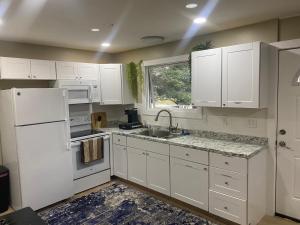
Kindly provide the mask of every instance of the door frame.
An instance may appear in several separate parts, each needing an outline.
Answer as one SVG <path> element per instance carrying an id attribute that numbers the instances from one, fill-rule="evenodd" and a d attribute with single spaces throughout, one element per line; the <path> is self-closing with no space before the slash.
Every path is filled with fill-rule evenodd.
<path id="1" fill-rule="evenodd" d="M 282 51 L 296 49 L 300 48 L 300 39 L 295 39 L 293 40 L 283 41 L 271 43 L 271 45 L 277 48 L 278 48 L 277 59 L 277 67 L 274 79 L 275 77 L 275 86 L 276 84 L 275 92 L 272 94 L 275 94 L 276 101 L 274 102 L 273 109 L 274 115 L 273 113 L 273 118 L 268 115 L 268 120 L 272 119 L 268 123 L 268 139 L 272 141 L 268 143 L 272 143 L 271 147 L 270 145 L 269 147 L 273 154 L 274 178 L 274 184 L 273 182 L 274 188 L 273 198 L 272 213 L 273 215 L 277 214 L 276 209 L 276 205 L 277 201 L 276 197 L 277 187 L 276 189 L 277 179 L 277 152 L 278 150 L 277 145 L 278 123 L 278 112 L 279 106 L 278 102 L 279 92 L 278 93 L 279 87 L 279 64 L 280 66 L 279 57 L 279 53 Z M 274 151 L 272 150 L 273 143 L 274 145 Z M 279 214 L 277 215 L 284 216 L 280 214 Z M 275 129 L 275 134 L 274 132 Z"/>

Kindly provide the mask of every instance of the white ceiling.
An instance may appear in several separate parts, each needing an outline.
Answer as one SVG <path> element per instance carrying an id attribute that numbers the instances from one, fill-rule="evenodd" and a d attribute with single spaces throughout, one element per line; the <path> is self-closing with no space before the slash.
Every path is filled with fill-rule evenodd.
<path id="1" fill-rule="evenodd" d="M 182 39 L 186 33 L 192 36 L 249 24 L 274 18 L 290 16 L 299 13 L 300 7 L 300 0 L 196 0 L 200 5 L 195 9 L 185 9 L 186 0 L 0 0 L 0 15 L 3 19 L 3 24 L 0 28 L 0 39 L 65 47 L 92 50 L 101 50 L 100 44 L 105 41 L 111 42 L 111 47 L 102 50 L 108 52 L 118 52 L 148 46 L 149 44 L 143 42 L 140 38 L 147 35 L 157 35 L 164 36 L 166 42 Z M 208 21 L 204 26 L 194 26 L 191 21 L 198 15 L 205 15 L 208 14 Z M 99 28 L 101 32 L 91 32 L 90 28 Z"/>

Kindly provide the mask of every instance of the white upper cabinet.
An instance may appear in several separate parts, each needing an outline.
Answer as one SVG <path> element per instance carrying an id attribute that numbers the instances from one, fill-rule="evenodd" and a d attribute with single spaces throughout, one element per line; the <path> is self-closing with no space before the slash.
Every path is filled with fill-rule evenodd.
<path id="1" fill-rule="evenodd" d="M 31 66 L 31 75 L 32 79 L 45 80 L 56 80 L 56 76 L 55 63 L 54 61 L 42 60 L 30 60 Z"/>
<path id="2" fill-rule="evenodd" d="M 221 69 L 222 61 L 222 54 L 221 48 L 217 48 L 219 49 L 215 49 L 193 52 L 192 55 L 192 104 L 196 106 L 200 106 L 219 107 L 221 106 L 221 81 L 222 73 Z"/>
<path id="3" fill-rule="evenodd" d="M 86 80 L 99 80 L 99 64 L 83 63 L 78 63 L 77 66 L 77 70 L 79 79 Z"/>
<path id="4" fill-rule="evenodd" d="M 100 104 L 111 105 L 117 104 L 121 104 L 123 103 L 122 94 L 122 65 L 120 64 L 103 64 L 101 65 L 100 66 L 100 82 L 101 96 L 101 100 Z"/>
<path id="5" fill-rule="evenodd" d="M 264 67 L 268 66 L 268 60 L 263 57 L 266 48 L 263 48 L 264 43 L 257 42 L 245 44 L 228 47 L 223 48 L 223 61 L 222 65 L 223 79 L 222 78 L 223 86 L 222 94 L 223 100 L 223 107 L 250 108 L 259 108 L 267 106 L 264 100 L 267 94 L 267 85 L 262 86 L 263 79 L 267 79 L 268 74 Z"/>
<path id="6" fill-rule="evenodd" d="M 56 62 L 57 78 L 58 79 L 69 80 L 73 80 L 78 79 L 76 63 L 72 62 L 68 62 L 58 61 Z"/>
<path id="7" fill-rule="evenodd" d="M 196 106 L 217 107 L 248 108 L 263 108 L 267 107 L 268 91 L 268 78 L 271 73 L 271 68 L 276 66 L 275 60 L 276 48 L 261 42 L 250 43 L 203 51 L 194 52 L 192 55 L 192 101 Z"/>
<path id="8" fill-rule="evenodd" d="M 15 58 L 1 57 L 1 79 L 17 79 L 22 80 L 26 79 L 47 80 L 56 80 L 56 76 L 55 63 L 54 61 L 42 60 L 24 59 L 22 58 Z"/>
<path id="9" fill-rule="evenodd" d="M 1 79 L 31 79 L 30 64 L 30 59 L 16 58 L 1 57 Z"/>

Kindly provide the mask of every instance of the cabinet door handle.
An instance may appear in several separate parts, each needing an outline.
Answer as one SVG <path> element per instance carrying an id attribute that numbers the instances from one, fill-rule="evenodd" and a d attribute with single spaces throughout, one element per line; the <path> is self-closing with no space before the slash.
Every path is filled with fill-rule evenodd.
<path id="1" fill-rule="evenodd" d="M 242 104 L 242 102 L 234 102 L 234 104 Z"/>
<path id="2" fill-rule="evenodd" d="M 29 76 L 28 74 L 28 78 L 31 78 L 30 74 Z"/>
<path id="3" fill-rule="evenodd" d="M 189 168 L 193 168 L 193 166 L 188 165 L 184 165 Z"/>
<path id="4" fill-rule="evenodd" d="M 229 184 L 226 180 L 225 185 L 229 185 Z"/>
<path id="5" fill-rule="evenodd" d="M 223 176 L 229 178 L 233 178 L 231 176 L 224 174 L 220 174 Z"/>
<path id="6" fill-rule="evenodd" d="M 184 154 L 187 156 L 190 156 L 190 154 L 188 153 Z"/>
<path id="7" fill-rule="evenodd" d="M 229 162 L 226 161 L 225 164 L 228 165 L 229 165 Z"/>
<path id="8" fill-rule="evenodd" d="M 223 208 L 226 210 L 228 210 L 228 207 L 226 206 Z"/>
<path id="9" fill-rule="evenodd" d="M 209 169 L 205 168 L 204 167 L 204 171 L 207 171 Z"/>

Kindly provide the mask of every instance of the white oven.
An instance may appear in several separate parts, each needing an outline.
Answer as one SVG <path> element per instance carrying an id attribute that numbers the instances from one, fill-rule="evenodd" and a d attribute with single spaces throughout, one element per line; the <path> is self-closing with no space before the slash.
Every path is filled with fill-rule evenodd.
<path id="1" fill-rule="evenodd" d="M 91 81 L 83 80 L 85 81 L 71 80 L 59 80 L 54 82 L 54 87 L 63 88 L 67 89 L 68 90 L 68 94 L 69 104 L 80 104 L 87 103 L 100 102 L 100 89 L 99 85 L 97 81 Z"/>
<path id="2" fill-rule="evenodd" d="M 78 179 L 107 170 L 110 168 L 110 158 L 109 154 L 110 154 L 109 148 L 110 142 L 110 136 L 107 134 L 97 134 L 81 138 L 71 139 L 72 156 L 73 162 L 73 176 L 74 180 Z M 86 164 L 82 163 L 81 160 L 81 142 L 82 140 L 86 140 L 97 137 L 99 136 L 103 137 L 103 152 L 104 156 L 103 159 L 99 160 Z"/>

